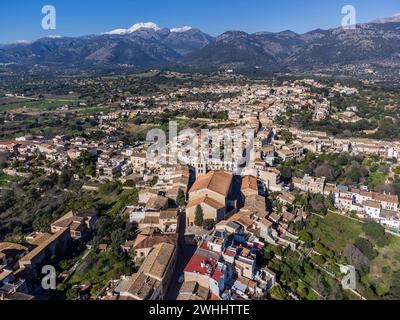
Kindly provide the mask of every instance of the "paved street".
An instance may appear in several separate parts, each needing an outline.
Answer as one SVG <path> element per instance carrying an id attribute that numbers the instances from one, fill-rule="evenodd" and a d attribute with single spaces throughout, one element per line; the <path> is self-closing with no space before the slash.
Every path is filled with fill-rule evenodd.
<path id="1" fill-rule="evenodd" d="M 179 247 L 177 261 L 177 265 L 175 273 L 167 295 L 167 300 L 175 300 L 179 294 L 179 291 L 182 285 L 178 281 L 179 277 L 183 274 L 184 269 L 197 248 L 196 242 L 194 240 L 194 236 L 185 236 L 185 228 L 186 214 L 182 212 L 182 216 L 180 220 L 179 235 Z"/>

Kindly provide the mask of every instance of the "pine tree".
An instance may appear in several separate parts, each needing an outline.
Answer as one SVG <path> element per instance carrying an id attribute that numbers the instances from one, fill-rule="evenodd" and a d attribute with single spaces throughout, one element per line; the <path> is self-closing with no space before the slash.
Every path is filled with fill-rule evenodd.
<path id="1" fill-rule="evenodd" d="M 179 188 L 176 199 L 176 203 L 181 207 L 184 207 L 186 202 L 186 199 L 184 191 L 180 188 Z"/>
<path id="2" fill-rule="evenodd" d="M 197 205 L 195 213 L 195 219 L 194 224 L 199 227 L 202 227 L 203 225 L 204 219 L 203 210 L 200 205 Z"/>

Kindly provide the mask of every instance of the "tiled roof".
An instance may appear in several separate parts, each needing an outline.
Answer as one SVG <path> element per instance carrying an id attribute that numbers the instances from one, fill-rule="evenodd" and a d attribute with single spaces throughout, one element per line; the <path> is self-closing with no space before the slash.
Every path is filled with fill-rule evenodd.
<path id="1" fill-rule="evenodd" d="M 65 233 L 67 229 L 62 229 L 54 234 L 50 235 L 42 242 L 35 248 L 21 259 L 21 262 L 26 263 L 26 262 L 30 262 L 39 254 L 46 248 L 51 244 L 56 241 Z"/>
<path id="2" fill-rule="evenodd" d="M 380 209 L 381 207 L 379 202 L 368 200 L 367 200 L 363 202 L 363 205 L 368 207 Z"/>
<path id="3" fill-rule="evenodd" d="M 251 189 L 255 191 L 258 191 L 258 187 L 257 180 L 255 177 L 251 176 L 245 176 L 244 178 L 243 176 L 241 187 L 242 190 L 249 189 Z"/>
<path id="4" fill-rule="evenodd" d="M 209 197 L 205 196 L 189 202 L 187 206 L 187 208 L 190 208 L 201 204 L 204 203 L 214 208 L 215 209 L 220 209 L 225 207 L 225 205 L 220 203 L 217 201 Z"/>
<path id="5" fill-rule="evenodd" d="M 171 209 L 167 210 L 162 210 L 160 213 L 160 219 L 177 219 L 178 215 L 178 213 L 177 209 Z"/>
<path id="6" fill-rule="evenodd" d="M 152 276 L 156 278 L 163 278 L 164 275 L 167 269 L 167 267 L 172 257 L 175 250 L 175 245 L 167 243 L 162 243 L 155 245 L 149 255 L 144 261 L 139 271 Z"/>
<path id="7" fill-rule="evenodd" d="M 205 189 L 209 189 L 226 197 L 228 195 L 230 187 L 232 182 L 232 178 L 233 178 L 231 174 L 223 171 L 211 171 L 205 175 L 202 175 L 198 177 L 189 192 L 194 192 Z"/>
<path id="8" fill-rule="evenodd" d="M 178 236 L 178 234 L 173 234 L 169 235 L 158 235 L 148 236 L 138 235 L 138 236 L 135 242 L 134 247 L 135 249 L 150 248 L 151 248 L 161 243 L 167 243 L 175 245 L 177 244 Z"/>

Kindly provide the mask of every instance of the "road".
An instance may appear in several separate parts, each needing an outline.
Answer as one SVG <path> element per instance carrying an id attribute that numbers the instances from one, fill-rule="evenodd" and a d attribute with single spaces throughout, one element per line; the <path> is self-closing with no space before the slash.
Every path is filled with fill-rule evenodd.
<path id="1" fill-rule="evenodd" d="M 186 214 L 187 213 L 183 212 L 180 220 L 179 232 L 179 236 L 178 241 L 179 241 L 179 245 L 176 270 L 172 279 L 173 279 L 170 285 L 170 287 L 166 296 L 166 300 L 174 300 L 178 297 L 180 288 L 181 288 L 182 284 L 178 283 L 178 279 L 183 273 L 184 269 L 191 258 L 195 252 L 197 248 L 195 241 L 193 236 L 185 236 L 186 220 Z"/>

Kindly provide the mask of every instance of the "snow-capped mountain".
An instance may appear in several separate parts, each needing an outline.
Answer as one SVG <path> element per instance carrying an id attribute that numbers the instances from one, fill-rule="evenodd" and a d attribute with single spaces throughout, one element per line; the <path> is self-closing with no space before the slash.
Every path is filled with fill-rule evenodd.
<path id="1" fill-rule="evenodd" d="M 115 29 L 111 31 L 103 33 L 105 35 L 125 35 L 134 33 L 140 30 L 152 30 L 156 32 L 163 30 L 156 23 L 150 22 L 141 22 L 135 24 L 129 28 L 127 29 L 121 28 Z M 176 33 L 181 33 L 189 31 L 193 29 L 191 26 L 183 26 L 185 27 L 180 27 L 169 29 L 165 28 L 165 30 L 169 30 L 169 32 Z"/>
<path id="2" fill-rule="evenodd" d="M 141 23 L 137 23 L 130 27 L 131 28 L 125 29 L 121 28 L 117 29 L 104 33 L 104 34 L 113 35 L 119 35 L 130 34 L 138 31 L 144 29 L 148 29 L 156 31 L 160 31 L 161 29 L 158 25 L 152 22 L 139 22 Z"/>
<path id="3" fill-rule="evenodd" d="M 170 29 L 171 32 L 176 33 L 186 32 L 191 30 L 194 29 L 190 26 L 183 26 L 185 27 L 178 28 L 174 28 Z"/>
<path id="4" fill-rule="evenodd" d="M 126 64 L 139 67 L 154 67 L 174 62 L 186 55 L 202 48 L 215 39 L 197 29 L 187 26 L 173 29 L 163 28 L 152 22 L 139 22 L 126 29 L 120 28 L 102 34 L 74 38 L 53 36 L 40 39 L 30 44 L 23 45 L 3 45 L 0 50 L 0 62 L 11 62 L 18 61 L 24 64 L 48 64 L 52 65 L 73 64 L 80 65 L 85 64 Z"/>
<path id="5" fill-rule="evenodd" d="M 216 38 L 210 36 L 197 29 L 188 26 L 169 29 L 160 27 L 153 22 L 137 23 L 127 29 L 116 29 L 105 34 L 80 37 L 44 38 L 28 44 L 0 45 L 0 63 L 12 63 L 25 66 L 40 65 L 63 68 L 68 67 L 81 67 L 128 65 L 140 68 L 149 68 L 167 66 L 177 66 L 187 68 L 191 70 L 200 69 L 241 68 L 255 67 L 275 71 L 291 69 L 306 70 L 314 68 L 369 64 L 399 66 L 400 38 L 400 14 L 390 17 L 359 25 L 354 32 L 338 28 L 327 30 L 316 30 L 303 34 L 286 31 L 277 33 L 259 32 L 253 34 L 237 31 L 228 31 Z"/>
<path id="6" fill-rule="evenodd" d="M 396 23 L 400 22 L 400 13 L 399 13 L 390 17 L 379 19 L 372 21 L 372 23 Z"/>

